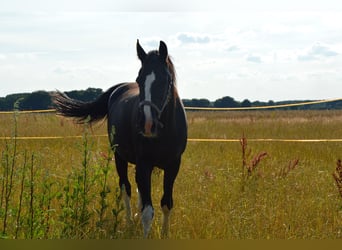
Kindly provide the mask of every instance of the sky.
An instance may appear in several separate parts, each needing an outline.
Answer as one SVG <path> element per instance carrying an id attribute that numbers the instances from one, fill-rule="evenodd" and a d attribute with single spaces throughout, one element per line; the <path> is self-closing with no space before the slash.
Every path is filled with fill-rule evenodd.
<path id="1" fill-rule="evenodd" d="M 176 67 L 178 88 L 181 99 L 204 98 L 213 101 L 224 96 L 230 96 L 239 101 L 246 99 L 253 101 L 310 100 L 316 100 L 342 97 L 342 0 L 309 1 L 271 1 L 267 0 L 249 1 L 245 0 L 233 1 L 175 0 L 171 1 L 153 0 L 138 1 L 128 0 L 73 0 L 44 1 L 40 0 L 21 1 L 17 0 L 0 0 L 0 97 L 15 93 L 30 92 L 40 90 L 52 91 L 57 89 L 63 91 L 84 89 L 91 87 L 106 89 L 120 82 L 135 81 L 140 65 L 136 55 L 135 45 L 137 38 L 146 51 L 158 48 L 160 39 L 165 42 Z"/>

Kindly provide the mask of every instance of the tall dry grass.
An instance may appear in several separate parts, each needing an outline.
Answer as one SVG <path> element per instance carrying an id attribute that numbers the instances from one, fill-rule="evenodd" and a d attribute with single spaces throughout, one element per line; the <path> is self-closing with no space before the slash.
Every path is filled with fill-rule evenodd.
<path id="1" fill-rule="evenodd" d="M 174 198 L 175 206 L 171 216 L 170 238 L 186 239 L 338 239 L 342 237 L 342 209 L 340 193 L 336 187 L 337 182 L 331 175 L 336 159 L 341 158 L 342 146 L 339 142 L 302 143 L 290 142 L 255 142 L 248 139 L 257 138 L 298 138 L 302 139 L 341 138 L 342 111 L 269 111 L 265 112 L 189 112 L 189 138 L 223 138 L 244 139 L 244 143 L 234 142 L 227 143 L 189 142 L 182 160 L 182 165 L 175 183 Z M 0 173 L 0 229 L 2 238 L 140 238 L 142 234 L 139 220 L 128 226 L 123 215 L 117 177 L 106 137 L 96 137 L 106 133 L 105 122 L 92 128 L 76 126 L 72 121 L 49 114 L 19 114 L 14 122 L 14 115 L 0 115 L 0 137 L 12 135 L 12 139 L 0 141 L 1 162 Z M 156 210 L 150 238 L 160 238 L 162 213 L 158 206 L 162 193 L 162 171 L 156 169 L 152 177 L 153 200 Z M 82 138 L 73 138 L 42 140 L 15 140 L 21 136 L 73 136 L 78 134 Z M 129 176 L 134 189 L 134 167 L 129 166 Z M 137 212 L 136 204 L 137 194 L 132 192 L 133 213 Z"/>

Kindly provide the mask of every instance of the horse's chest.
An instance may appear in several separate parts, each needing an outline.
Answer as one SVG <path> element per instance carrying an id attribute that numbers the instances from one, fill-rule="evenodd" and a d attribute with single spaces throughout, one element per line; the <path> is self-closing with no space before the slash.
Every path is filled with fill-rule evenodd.
<path id="1" fill-rule="evenodd" d="M 168 155 L 173 154 L 173 148 L 172 144 L 165 141 L 166 142 L 152 141 L 148 141 L 146 142 L 138 143 L 137 147 L 137 154 L 141 156 L 148 156 L 152 158 L 164 157 Z"/>

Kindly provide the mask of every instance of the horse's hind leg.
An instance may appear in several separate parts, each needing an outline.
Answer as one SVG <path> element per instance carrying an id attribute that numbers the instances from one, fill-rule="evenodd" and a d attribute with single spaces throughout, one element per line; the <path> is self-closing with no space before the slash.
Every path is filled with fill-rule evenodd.
<path id="1" fill-rule="evenodd" d="M 128 165 L 127 161 L 123 160 L 116 152 L 115 154 L 115 160 L 117 172 L 119 176 L 119 186 L 120 184 L 121 195 L 125 205 L 126 215 L 127 222 L 131 222 L 132 221 L 131 208 L 130 202 L 131 194 L 131 187 L 130 183 L 128 179 L 128 175 L 127 171 Z"/>
<path id="2" fill-rule="evenodd" d="M 164 182 L 163 184 L 164 192 L 163 196 L 161 200 L 161 206 L 163 214 L 162 235 L 163 237 L 167 237 L 169 228 L 169 219 L 172 207 L 173 207 L 173 196 L 172 198 L 173 188 L 174 182 L 178 173 L 180 164 L 180 158 L 176 160 L 171 164 L 165 166 L 164 171 Z"/>

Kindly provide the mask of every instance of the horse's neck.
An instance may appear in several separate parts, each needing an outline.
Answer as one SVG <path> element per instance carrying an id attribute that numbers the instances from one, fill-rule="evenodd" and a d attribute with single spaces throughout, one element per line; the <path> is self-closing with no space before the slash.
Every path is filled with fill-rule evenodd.
<path id="1" fill-rule="evenodd" d="M 175 118 L 178 96 L 176 92 L 173 92 L 175 90 L 172 90 L 172 93 L 170 100 L 169 100 L 164 112 L 163 116 L 162 114 L 162 119 L 161 121 L 164 125 L 166 129 L 169 129 L 175 127 Z"/>

